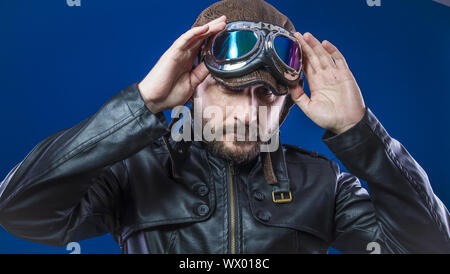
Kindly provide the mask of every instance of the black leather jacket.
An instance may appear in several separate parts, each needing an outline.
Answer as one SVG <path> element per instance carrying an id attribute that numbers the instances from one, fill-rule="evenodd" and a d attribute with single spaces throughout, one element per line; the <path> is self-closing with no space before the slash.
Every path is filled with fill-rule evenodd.
<path id="1" fill-rule="evenodd" d="M 154 115 L 145 106 L 135 83 L 108 101 L 96 114 L 72 128 L 55 133 L 36 146 L 28 156 L 9 173 L 0 186 L 0 224 L 9 232 L 23 239 L 57 246 L 110 232 L 125 253 L 326 253 L 330 245 L 343 252 L 366 253 L 370 242 L 377 242 L 382 253 L 450 253 L 449 212 L 433 192 L 426 174 L 399 142 L 391 138 L 369 109 L 361 122 L 351 129 L 339 135 L 326 132 L 322 140 L 353 175 L 341 172 L 335 163 L 320 155 L 292 146 L 285 145 L 278 152 L 281 157 L 274 165 L 278 176 L 286 176 L 279 187 L 292 192 L 292 201 L 287 203 L 274 203 L 272 193 L 274 186 L 267 184 L 263 174 L 261 156 L 248 164 L 234 165 L 210 154 L 200 142 L 169 142 L 167 147 L 160 139 L 169 132 L 163 113 Z M 362 187 L 357 177 L 367 181 L 371 195 Z"/>

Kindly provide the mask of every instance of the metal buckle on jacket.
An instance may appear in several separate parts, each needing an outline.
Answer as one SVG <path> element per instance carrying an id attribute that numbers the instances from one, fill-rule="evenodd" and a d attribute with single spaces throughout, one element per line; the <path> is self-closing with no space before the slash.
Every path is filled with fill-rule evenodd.
<path id="1" fill-rule="evenodd" d="M 292 195 L 291 191 L 273 191 L 272 194 L 273 202 L 276 203 L 288 203 L 292 201 Z"/>

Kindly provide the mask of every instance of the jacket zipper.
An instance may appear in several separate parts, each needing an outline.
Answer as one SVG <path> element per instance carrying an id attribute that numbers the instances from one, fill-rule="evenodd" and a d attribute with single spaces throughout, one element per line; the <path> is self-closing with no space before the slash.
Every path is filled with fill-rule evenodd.
<path id="1" fill-rule="evenodd" d="M 230 216 L 231 236 L 230 243 L 231 249 L 231 253 L 234 254 L 236 253 L 236 222 L 235 205 L 234 188 L 233 183 L 233 179 L 234 171 L 233 166 L 230 162 L 229 165 L 229 181 L 230 201 Z"/>

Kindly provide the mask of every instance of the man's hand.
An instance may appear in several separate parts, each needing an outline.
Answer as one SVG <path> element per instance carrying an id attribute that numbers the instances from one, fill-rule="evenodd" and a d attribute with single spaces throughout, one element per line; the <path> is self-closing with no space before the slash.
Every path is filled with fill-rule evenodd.
<path id="1" fill-rule="evenodd" d="M 311 33 L 306 33 L 302 36 L 298 31 L 295 35 L 301 44 L 304 58 L 304 69 L 306 78 L 309 86 L 311 99 L 309 98 L 302 88 L 298 85 L 291 89 L 291 97 L 307 116 L 319 126 L 336 134 L 340 134 L 354 126 L 361 120 L 365 113 L 365 105 L 359 88 L 354 77 L 349 68 L 344 57 L 337 48 L 328 41 L 319 42 Z"/>
<path id="2" fill-rule="evenodd" d="M 139 83 L 139 89 L 147 107 L 155 114 L 163 110 L 172 108 L 178 105 L 182 105 L 186 103 L 192 95 L 195 89 L 207 76 L 209 72 L 203 62 L 191 71 L 193 64 L 202 44 L 206 37 L 213 35 L 223 30 L 226 25 L 226 17 L 223 16 L 202 26 L 193 28 L 180 36 L 162 56 L 143 81 Z"/>

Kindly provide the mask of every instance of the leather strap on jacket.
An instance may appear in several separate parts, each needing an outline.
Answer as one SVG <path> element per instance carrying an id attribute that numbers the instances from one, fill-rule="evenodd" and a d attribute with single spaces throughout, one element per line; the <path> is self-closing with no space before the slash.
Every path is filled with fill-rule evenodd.
<path id="1" fill-rule="evenodd" d="M 169 142 L 168 137 L 169 133 L 162 137 L 165 145 L 168 151 L 170 160 L 170 168 L 172 176 L 173 179 L 180 180 L 182 179 L 182 177 L 178 172 L 177 164 L 182 163 L 183 158 L 185 158 L 185 142 L 178 142 L 175 147 L 174 149 Z M 179 117 L 177 118 L 173 118 L 170 123 L 168 127 L 170 131 L 171 132 L 173 125 L 181 118 Z"/>
<path id="2" fill-rule="evenodd" d="M 265 152 L 262 158 L 263 160 L 263 164 L 264 176 L 267 183 L 273 187 L 273 201 L 276 203 L 280 202 L 281 203 L 290 202 L 292 199 L 292 194 L 290 190 L 290 181 L 288 175 L 286 162 L 284 152 L 280 142 L 279 143 L 278 149 L 274 152 L 269 153 Z"/>

